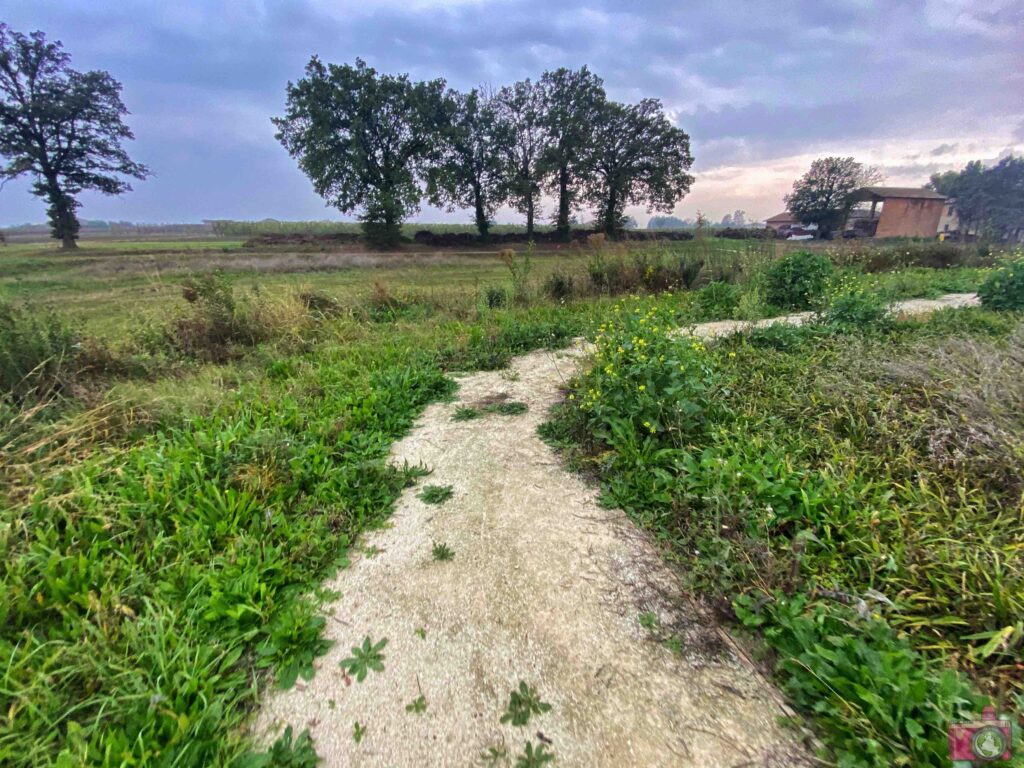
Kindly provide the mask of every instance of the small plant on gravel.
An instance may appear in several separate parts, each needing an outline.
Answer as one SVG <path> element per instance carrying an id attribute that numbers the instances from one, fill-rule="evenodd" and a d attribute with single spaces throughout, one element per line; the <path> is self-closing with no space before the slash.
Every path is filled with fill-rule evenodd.
<path id="1" fill-rule="evenodd" d="M 432 555 L 434 560 L 441 562 L 451 561 L 454 557 L 454 550 L 445 543 L 434 542 L 432 546 Z"/>
<path id="2" fill-rule="evenodd" d="M 509 401 L 511 402 L 493 403 L 484 407 L 484 411 L 488 413 L 494 413 L 502 415 L 519 415 L 528 411 L 528 404 L 517 401 Z"/>
<path id="3" fill-rule="evenodd" d="M 551 710 L 551 705 L 541 701 L 539 694 L 534 687 L 530 686 L 524 681 L 520 681 L 518 690 L 514 689 L 510 695 L 510 699 L 506 713 L 501 717 L 500 722 L 505 723 L 511 722 L 515 726 L 525 726 L 533 714 L 541 715 Z"/>
<path id="4" fill-rule="evenodd" d="M 435 505 L 442 504 L 453 496 L 453 486 L 427 485 L 418 496 L 424 503 Z"/>
<path id="5" fill-rule="evenodd" d="M 986 308 L 998 310 L 1005 310 L 1024 311 L 1024 258 L 1019 258 L 1013 261 L 1009 261 L 992 271 L 978 290 L 979 299 Z"/>
<path id="6" fill-rule="evenodd" d="M 361 646 L 353 646 L 351 650 L 353 655 L 340 661 L 341 667 L 356 678 L 357 683 L 364 681 L 368 674 L 369 670 L 380 672 L 384 671 L 383 661 L 385 657 L 382 651 L 388 641 L 385 637 L 374 645 L 370 636 L 366 636 Z"/>
<path id="7" fill-rule="evenodd" d="M 424 628 L 421 627 L 414 630 L 414 634 L 422 640 L 426 640 L 426 632 Z"/>
<path id="8" fill-rule="evenodd" d="M 526 742 L 524 752 L 516 759 L 515 768 L 540 768 L 546 764 L 553 762 L 555 758 L 553 754 L 547 751 L 546 745 L 541 744 L 534 748 L 532 742 Z"/>
<path id="9" fill-rule="evenodd" d="M 834 270 L 830 260 L 824 255 L 808 252 L 796 252 L 784 256 L 769 268 L 765 276 L 765 296 L 769 303 L 786 309 L 807 310 L 812 309 L 825 291 L 828 281 Z"/>
<path id="10" fill-rule="evenodd" d="M 241 768 L 315 768 L 319 760 L 314 748 L 309 732 L 305 730 L 298 738 L 294 738 L 292 726 L 289 725 L 284 732 L 265 753 L 249 753 L 242 758 L 239 764 Z"/>
<path id="11" fill-rule="evenodd" d="M 490 746 L 485 753 L 481 755 L 480 759 L 483 764 L 489 766 L 497 766 L 499 763 L 504 764 L 508 759 L 507 749 L 503 746 Z"/>
<path id="12" fill-rule="evenodd" d="M 353 739 L 356 744 L 360 743 L 366 731 L 366 726 L 356 721 L 353 724 L 353 729 L 352 733 Z"/>
<path id="13" fill-rule="evenodd" d="M 476 408 L 464 406 L 456 407 L 452 420 L 457 422 L 473 420 L 478 418 L 481 416 L 481 412 Z"/>
<path id="14" fill-rule="evenodd" d="M 639 624 L 645 629 L 651 632 L 659 631 L 660 627 L 660 622 L 656 613 L 652 611 L 646 611 L 639 614 L 638 617 Z"/>
<path id="15" fill-rule="evenodd" d="M 405 711 L 416 714 L 423 714 L 427 708 L 427 703 L 425 697 L 421 694 L 414 700 L 406 705 Z"/>

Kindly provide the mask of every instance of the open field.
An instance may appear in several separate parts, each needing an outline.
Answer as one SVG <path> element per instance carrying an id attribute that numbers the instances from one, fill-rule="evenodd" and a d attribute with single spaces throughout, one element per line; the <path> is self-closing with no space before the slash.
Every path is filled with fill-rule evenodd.
<path id="1" fill-rule="evenodd" d="M 501 419 L 525 418 L 513 405 L 562 403 L 543 433 L 585 477 L 566 477 L 550 453 L 531 454 L 549 480 L 584 496 L 588 477 L 626 524 L 653 536 L 651 551 L 678 567 L 675 586 L 731 627 L 749 626 L 746 647 L 764 661 L 829 758 L 852 766 L 939 765 L 948 722 L 990 695 L 1006 709 L 1021 697 L 1022 573 L 1021 313 L 984 308 L 948 309 L 920 318 L 890 316 L 890 300 L 989 290 L 994 256 L 919 248 L 836 251 L 782 271 L 778 243 L 705 242 L 523 254 L 310 253 L 172 244 L 106 244 L 71 255 L 20 245 L 0 249 L 0 354 L 5 355 L 0 403 L 1 587 L 9 598 L 1 613 L 0 763 L 229 765 L 254 748 L 252 726 L 268 688 L 327 684 L 342 672 L 322 666 L 332 638 L 358 647 L 364 633 L 328 631 L 321 611 L 338 596 L 318 587 L 358 556 L 389 569 L 391 550 L 412 544 L 400 536 L 379 552 L 362 537 L 437 484 L 432 554 L 417 552 L 441 590 L 447 572 L 474 584 L 473 565 L 488 551 L 457 540 L 487 526 L 444 526 L 444 515 L 488 510 L 486 488 L 466 496 L 458 466 L 432 468 L 388 460 L 431 402 L 430 421 L 447 439 L 502 440 Z M 630 659 L 658 665 L 660 687 L 694 640 L 673 612 L 620 604 L 614 629 L 642 644 Z M 597 344 L 579 369 L 545 373 L 544 393 L 507 403 L 481 387 L 526 388 L 538 372 L 509 361 L 532 350 L 563 348 L 580 335 Z M 758 320 L 805 309 L 815 312 L 807 325 L 699 342 L 675 332 L 705 321 Z M 554 704 L 555 752 L 573 765 L 564 689 L 540 668 L 506 670 L 527 677 Z M 435 679 L 398 691 L 425 735 L 442 738 Z M 392 637 L 384 670 L 355 685 L 347 713 L 377 679 L 414 681 L 418 670 L 392 666 L 421 640 Z M 293 738 L 281 735 L 273 759 L 311 760 L 297 720 Z M 368 710 L 355 708 L 372 747 L 381 737 Z M 458 372 L 495 370 L 459 391 Z M 552 524 L 515 532 L 526 545 L 552 528 Z M 497 716 L 509 692 L 500 689 L 486 700 Z M 457 626 L 430 627 L 428 646 Z M 752 684 L 751 696 L 771 698 L 767 683 Z M 531 626 L 547 627 L 541 601 Z M 448 428 L 450 419 L 472 421 L 472 429 Z M 364 631 L 379 641 L 371 610 Z"/>

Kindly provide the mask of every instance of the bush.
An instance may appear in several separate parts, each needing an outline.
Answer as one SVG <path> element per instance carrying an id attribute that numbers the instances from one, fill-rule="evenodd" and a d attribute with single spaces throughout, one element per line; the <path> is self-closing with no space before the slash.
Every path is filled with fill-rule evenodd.
<path id="1" fill-rule="evenodd" d="M 10 397 L 19 402 L 30 396 L 43 396 L 66 385 L 69 370 L 76 352 L 76 338 L 68 324 L 52 312 L 37 313 L 0 301 L 0 399 Z"/>
<path id="2" fill-rule="evenodd" d="M 696 294 L 698 307 L 702 318 L 709 320 L 729 318 L 734 315 L 738 307 L 742 292 L 741 288 L 737 285 L 723 282 L 712 282 L 702 289 Z"/>
<path id="3" fill-rule="evenodd" d="M 987 308 L 998 310 L 1005 310 L 1024 311 L 1024 257 L 1004 263 L 992 272 L 977 291 L 983 305 Z"/>
<path id="4" fill-rule="evenodd" d="M 794 252 L 783 257 L 770 267 L 766 274 L 765 287 L 767 302 L 783 308 L 798 310 L 807 310 L 812 309 L 825 290 L 834 270 L 828 258 L 823 255 L 807 252 Z"/>
<path id="5" fill-rule="evenodd" d="M 891 324 L 891 313 L 886 299 L 876 290 L 867 290 L 857 281 L 851 278 L 844 278 L 833 283 L 829 290 L 825 307 L 821 310 L 819 318 L 823 323 L 845 330 L 853 330 L 886 327 Z"/>
<path id="6" fill-rule="evenodd" d="M 490 286 L 485 289 L 484 299 L 486 304 L 489 309 L 499 309 L 505 307 L 508 302 L 507 290 L 499 286 Z"/>
<path id="7" fill-rule="evenodd" d="M 544 292 L 551 298 L 558 301 L 563 301 L 573 295 L 574 283 L 573 276 L 567 273 L 561 271 L 557 271 L 549 276 L 544 283 Z"/>

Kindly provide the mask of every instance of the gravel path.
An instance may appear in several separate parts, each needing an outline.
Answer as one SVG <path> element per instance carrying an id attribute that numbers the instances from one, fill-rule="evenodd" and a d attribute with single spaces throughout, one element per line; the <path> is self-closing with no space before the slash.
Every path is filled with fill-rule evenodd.
<path id="1" fill-rule="evenodd" d="M 620 512 L 598 506 L 595 489 L 565 470 L 536 433 L 586 349 L 581 345 L 556 353 L 540 351 L 515 359 L 507 371 L 478 373 L 460 379 L 460 402 L 429 405 L 412 433 L 393 447 L 393 461 L 430 466 L 434 472 L 400 497 L 388 528 L 365 536 L 363 554 L 326 586 L 340 593 L 327 628 L 335 647 L 319 661 L 314 680 L 268 696 L 256 729 L 271 736 L 286 724 L 310 731 L 325 766 L 476 766 L 490 747 L 508 754 L 493 765 L 512 765 L 527 741 L 546 745 L 561 766 L 699 766 L 703 768 L 810 765 L 797 733 L 776 723 L 785 710 L 778 693 L 735 651 L 724 631 L 679 593 L 675 576 L 662 561 L 653 542 Z M 374 641 L 387 637 L 385 669 L 360 683 L 347 680 L 338 663 L 368 634 Z M 532 717 L 525 728 L 499 722 L 520 680 L 534 686 L 552 710 Z M 523 401 L 530 410 L 514 417 L 492 413 L 473 421 L 452 421 L 456 407 L 497 401 Z M 903 302 L 897 310 L 913 314 L 976 303 L 973 294 Z M 668 650 L 638 623 L 639 613 L 656 612 L 663 629 L 681 638 L 681 653 Z M 451 485 L 455 494 L 441 505 L 426 505 L 417 495 L 426 484 Z M 691 333 L 716 337 L 745 325 L 728 322 L 699 325 Z M 455 554 L 445 563 L 432 558 L 432 543 L 446 543 Z M 418 714 L 406 708 L 422 694 L 428 707 Z M 366 727 L 359 744 L 352 738 L 355 721 Z M 807 317 L 796 315 L 772 321 L 802 323 Z"/>

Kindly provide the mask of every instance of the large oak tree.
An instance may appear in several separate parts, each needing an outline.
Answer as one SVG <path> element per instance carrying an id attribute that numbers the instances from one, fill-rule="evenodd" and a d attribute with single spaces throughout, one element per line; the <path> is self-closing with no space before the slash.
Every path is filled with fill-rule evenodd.
<path id="1" fill-rule="evenodd" d="M 586 176 L 586 160 L 594 142 L 594 131 L 600 119 L 605 102 L 604 82 L 585 67 L 578 70 L 563 68 L 543 73 L 539 84 L 543 97 L 545 127 L 549 138 L 542 164 L 548 187 L 557 197 L 556 231 L 559 239 L 568 240 L 570 236 L 570 218 Z"/>
<path id="2" fill-rule="evenodd" d="M 281 142 L 312 181 L 315 191 L 344 213 L 357 211 L 369 241 L 385 246 L 394 245 L 401 237 L 401 222 L 418 210 L 424 173 L 438 153 L 438 133 L 444 120 L 444 80 L 411 83 L 407 75 L 382 75 L 358 58 L 354 65 L 326 65 L 314 56 L 306 67 L 304 78 L 287 86 L 286 116 L 273 119 Z"/>
<path id="3" fill-rule="evenodd" d="M 77 195 L 84 190 L 94 190 L 111 196 L 132 190 L 125 177 L 143 179 L 149 174 L 145 166 L 131 160 L 121 144 L 134 136 L 123 120 L 128 112 L 120 98 L 121 86 L 107 71 L 78 72 L 70 67 L 70 57 L 59 42 L 48 42 L 42 31 L 23 35 L 0 23 L 0 156 L 8 161 L 0 167 L 0 179 L 5 180 L 28 174 L 36 177 L 31 191 L 47 201 L 52 237 L 61 240 L 64 248 L 75 248 L 79 229 Z"/>
<path id="4" fill-rule="evenodd" d="M 474 88 L 466 94 L 450 91 L 445 100 L 445 121 L 439 132 L 435 156 L 427 175 L 427 191 L 430 202 L 440 207 L 469 209 L 473 212 L 474 222 L 482 239 L 487 238 L 494 213 L 504 202 L 507 192 L 507 170 L 504 146 L 507 142 L 507 132 L 496 115 L 494 99 Z"/>
<path id="5" fill-rule="evenodd" d="M 618 234 L 626 223 L 625 206 L 630 205 L 644 205 L 650 210 L 670 212 L 689 190 L 694 178 L 688 173 L 693 161 L 688 134 L 670 123 L 657 99 L 645 99 L 633 106 L 609 101 L 603 105 L 594 129 L 593 142 L 585 156 L 585 165 L 588 170 L 584 189 L 586 200 L 597 209 L 599 227 L 608 235 Z"/>
<path id="6" fill-rule="evenodd" d="M 504 139 L 500 144 L 506 160 L 506 192 L 510 206 L 526 216 L 526 235 L 531 238 L 534 232 L 535 219 L 539 214 L 539 201 L 541 196 L 543 171 L 541 163 L 548 145 L 548 135 L 545 125 L 543 95 L 540 86 L 527 79 L 501 89 L 496 98 L 496 109 Z"/>

